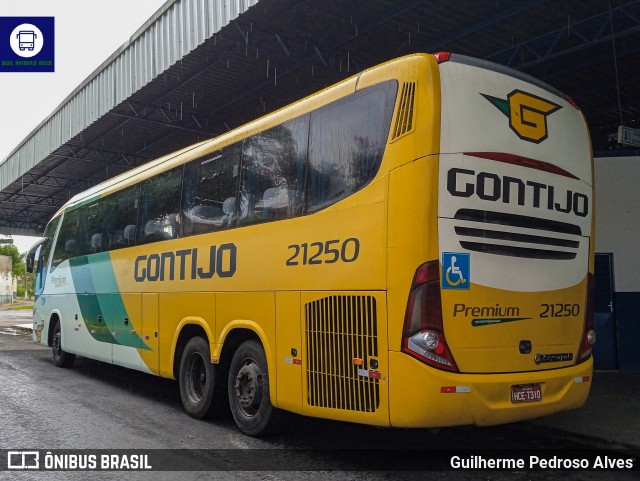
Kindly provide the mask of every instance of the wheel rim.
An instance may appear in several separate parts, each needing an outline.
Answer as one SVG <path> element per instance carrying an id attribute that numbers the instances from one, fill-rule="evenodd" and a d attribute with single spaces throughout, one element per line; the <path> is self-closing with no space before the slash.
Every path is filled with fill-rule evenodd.
<path id="1" fill-rule="evenodd" d="M 188 394 L 193 403 L 199 403 L 204 397 L 208 380 L 206 366 L 203 358 L 198 354 L 193 354 L 189 360 L 187 376 L 188 380 Z"/>
<path id="2" fill-rule="evenodd" d="M 236 376 L 234 385 L 239 407 L 244 414 L 250 417 L 255 415 L 259 410 L 262 401 L 263 393 L 262 373 L 257 363 L 252 359 L 245 359 Z"/>

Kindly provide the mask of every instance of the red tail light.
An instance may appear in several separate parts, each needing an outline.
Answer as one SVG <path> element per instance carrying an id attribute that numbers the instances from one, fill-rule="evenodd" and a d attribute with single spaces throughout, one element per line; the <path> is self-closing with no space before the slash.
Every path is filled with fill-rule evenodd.
<path id="1" fill-rule="evenodd" d="M 576 364 L 582 363 L 590 358 L 592 353 L 592 347 L 596 341 L 596 335 L 594 329 L 594 303 L 593 299 L 595 290 L 595 282 L 593 274 L 589 273 L 587 279 L 587 288 L 585 314 L 583 333 L 580 346 L 577 357 Z"/>
<path id="2" fill-rule="evenodd" d="M 438 52 L 434 54 L 434 56 L 436 60 L 439 64 L 442 63 L 449 61 L 451 57 L 452 53 L 450 52 Z"/>
<path id="3" fill-rule="evenodd" d="M 440 295 L 440 267 L 438 261 L 431 261 L 420 266 L 416 271 L 410 292 L 406 310 L 402 344 L 402 351 L 431 366 L 440 369 L 459 373 L 457 366 L 448 346 L 444 335 L 441 300 Z"/>
<path id="4" fill-rule="evenodd" d="M 573 98 L 568 95 L 565 95 L 565 100 L 571 105 L 578 110 L 580 110 L 579 106 L 577 104 Z"/>

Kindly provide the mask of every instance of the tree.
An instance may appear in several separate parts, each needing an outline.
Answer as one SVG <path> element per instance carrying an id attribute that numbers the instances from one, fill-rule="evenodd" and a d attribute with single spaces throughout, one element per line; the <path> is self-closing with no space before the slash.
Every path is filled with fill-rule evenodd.
<path id="1" fill-rule="evenodd" d="M 25 264 L 24 259 L 26 254 L 24 253 L 20 254 L 17 248 L 13 245 L 2 245 L 0 248 L 0 255 L 3 255 L 12 257 L 12 273 L 15 278 L 20 279 L 24 276 L 25 268 Z"/>

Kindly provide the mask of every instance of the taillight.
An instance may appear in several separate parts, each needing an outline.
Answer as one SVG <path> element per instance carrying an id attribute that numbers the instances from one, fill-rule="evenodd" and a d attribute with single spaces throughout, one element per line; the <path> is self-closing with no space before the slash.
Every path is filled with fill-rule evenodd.
<path id="1" fill-rule="evenodd" d="M 436 58 L 437 63 L 443 63 L 449 61 L 451 57 L 452 53 L 450 52 L 438 52 L 434 54 L 435 60 Z"/>
<path id="2" fill-rule="evenodd" d="M 410 292 L 406 310 L 402 344 L 402 351 L 427 364 L 436 368 L 454 372 L 458 372 L 458 368 L 447 344 L 444 333 L 440 292 L 440 267 L 438 261 L 431 261 L 422 265 L 416 270 Z"/>
<path id="3" fill-rule="evenodd" d="M 589 273 L 587 279 L 587 287 L 586 300 L 585 315 L 583 333 L 580 346 L 577 357 L 576 364 L 582 363 L 590 358 L 592 353 L 592 347 L 596 341 L 596 334 L 594 328 L 594 303 L 593 299 L 595 290 L 595 283 L 593 274 Z"/>
<path id="4" fill-rule="evenodd" d="M 571 105 L 578 110 L 580 110 L 579 106 L 577 104 L 573 98 L 568 95 L 565 95 L 565 100 Z"/>

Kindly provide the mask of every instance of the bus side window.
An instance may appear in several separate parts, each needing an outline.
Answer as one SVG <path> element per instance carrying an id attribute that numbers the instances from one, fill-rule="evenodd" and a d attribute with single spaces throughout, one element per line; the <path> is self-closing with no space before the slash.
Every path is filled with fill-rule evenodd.
<path id="1" fill-rule="evenodd" d="M 183 166 L 180 166 L 171 170 L 162 173 L 142 182 L 138 218 L 138 229 L 136 243 L 141 244 L 177 238 L 179 234 L 179 216 Z"/>
<path id="2" fill-rule="evenodd" d="M 235 210 L 237 191 L 240 154 L 240 144 L 234 144 L 203 158 L 188 163 L 185 167 L 182 210 L 183 232 L 185 236 L 215 231 L 225 229 L 233 225 L 235 221 Z"/>
<path id="3" fill-rule="evenodd" d="M 243 225 L 290 218 L 302 214 L 306 156 L 308 141 L 308 115 L 304 115 L 246 139 L 243 144 L 242 169 L 239 197 L 240 203 L 238 224 Z"/>
<path id="4" fill-rule="evenodd" d="M 102 199 L 90 205 L 81 207 L 79 210 L 80 219 L 78 225 L 78 231 L 76 251 L 76 255 L 87 255 L 100 252 L 109 248 L 109 239 L 104 230 L 105 199 Z"/>
<path id="5" fill-rule="evenodd" d="M 397 91 L 397 81 L 388 81 L 366 88 L 312 112 L 311 117 L 309 148 L 309 157 L 308 212 L 313 212 L 328 206 L 350 195 L 363 187 L 374 178 L 379 168 L 386 145 Z"/>
<path id="6" fill-rule="evenodd" d="M 54 251 L 51 266 L 52 271 L 61 263 L 65 260 L 75 256 L 77 251 L 78 224 L 79 216 L 79 209 L 65 212 L 57 239 L 56 245 Z"/>
<path id="7" fill-rule="evenodd" d="M 133 186 L 117 192 L 105 198 L 104 213 L 104 234 L 107 238 L 110 249 L 117 249 L 128 246 L 135 245 L 136 230 L 135 226 L 137 222 L 139 195 L 140 186 L 137 184 Z"/>

